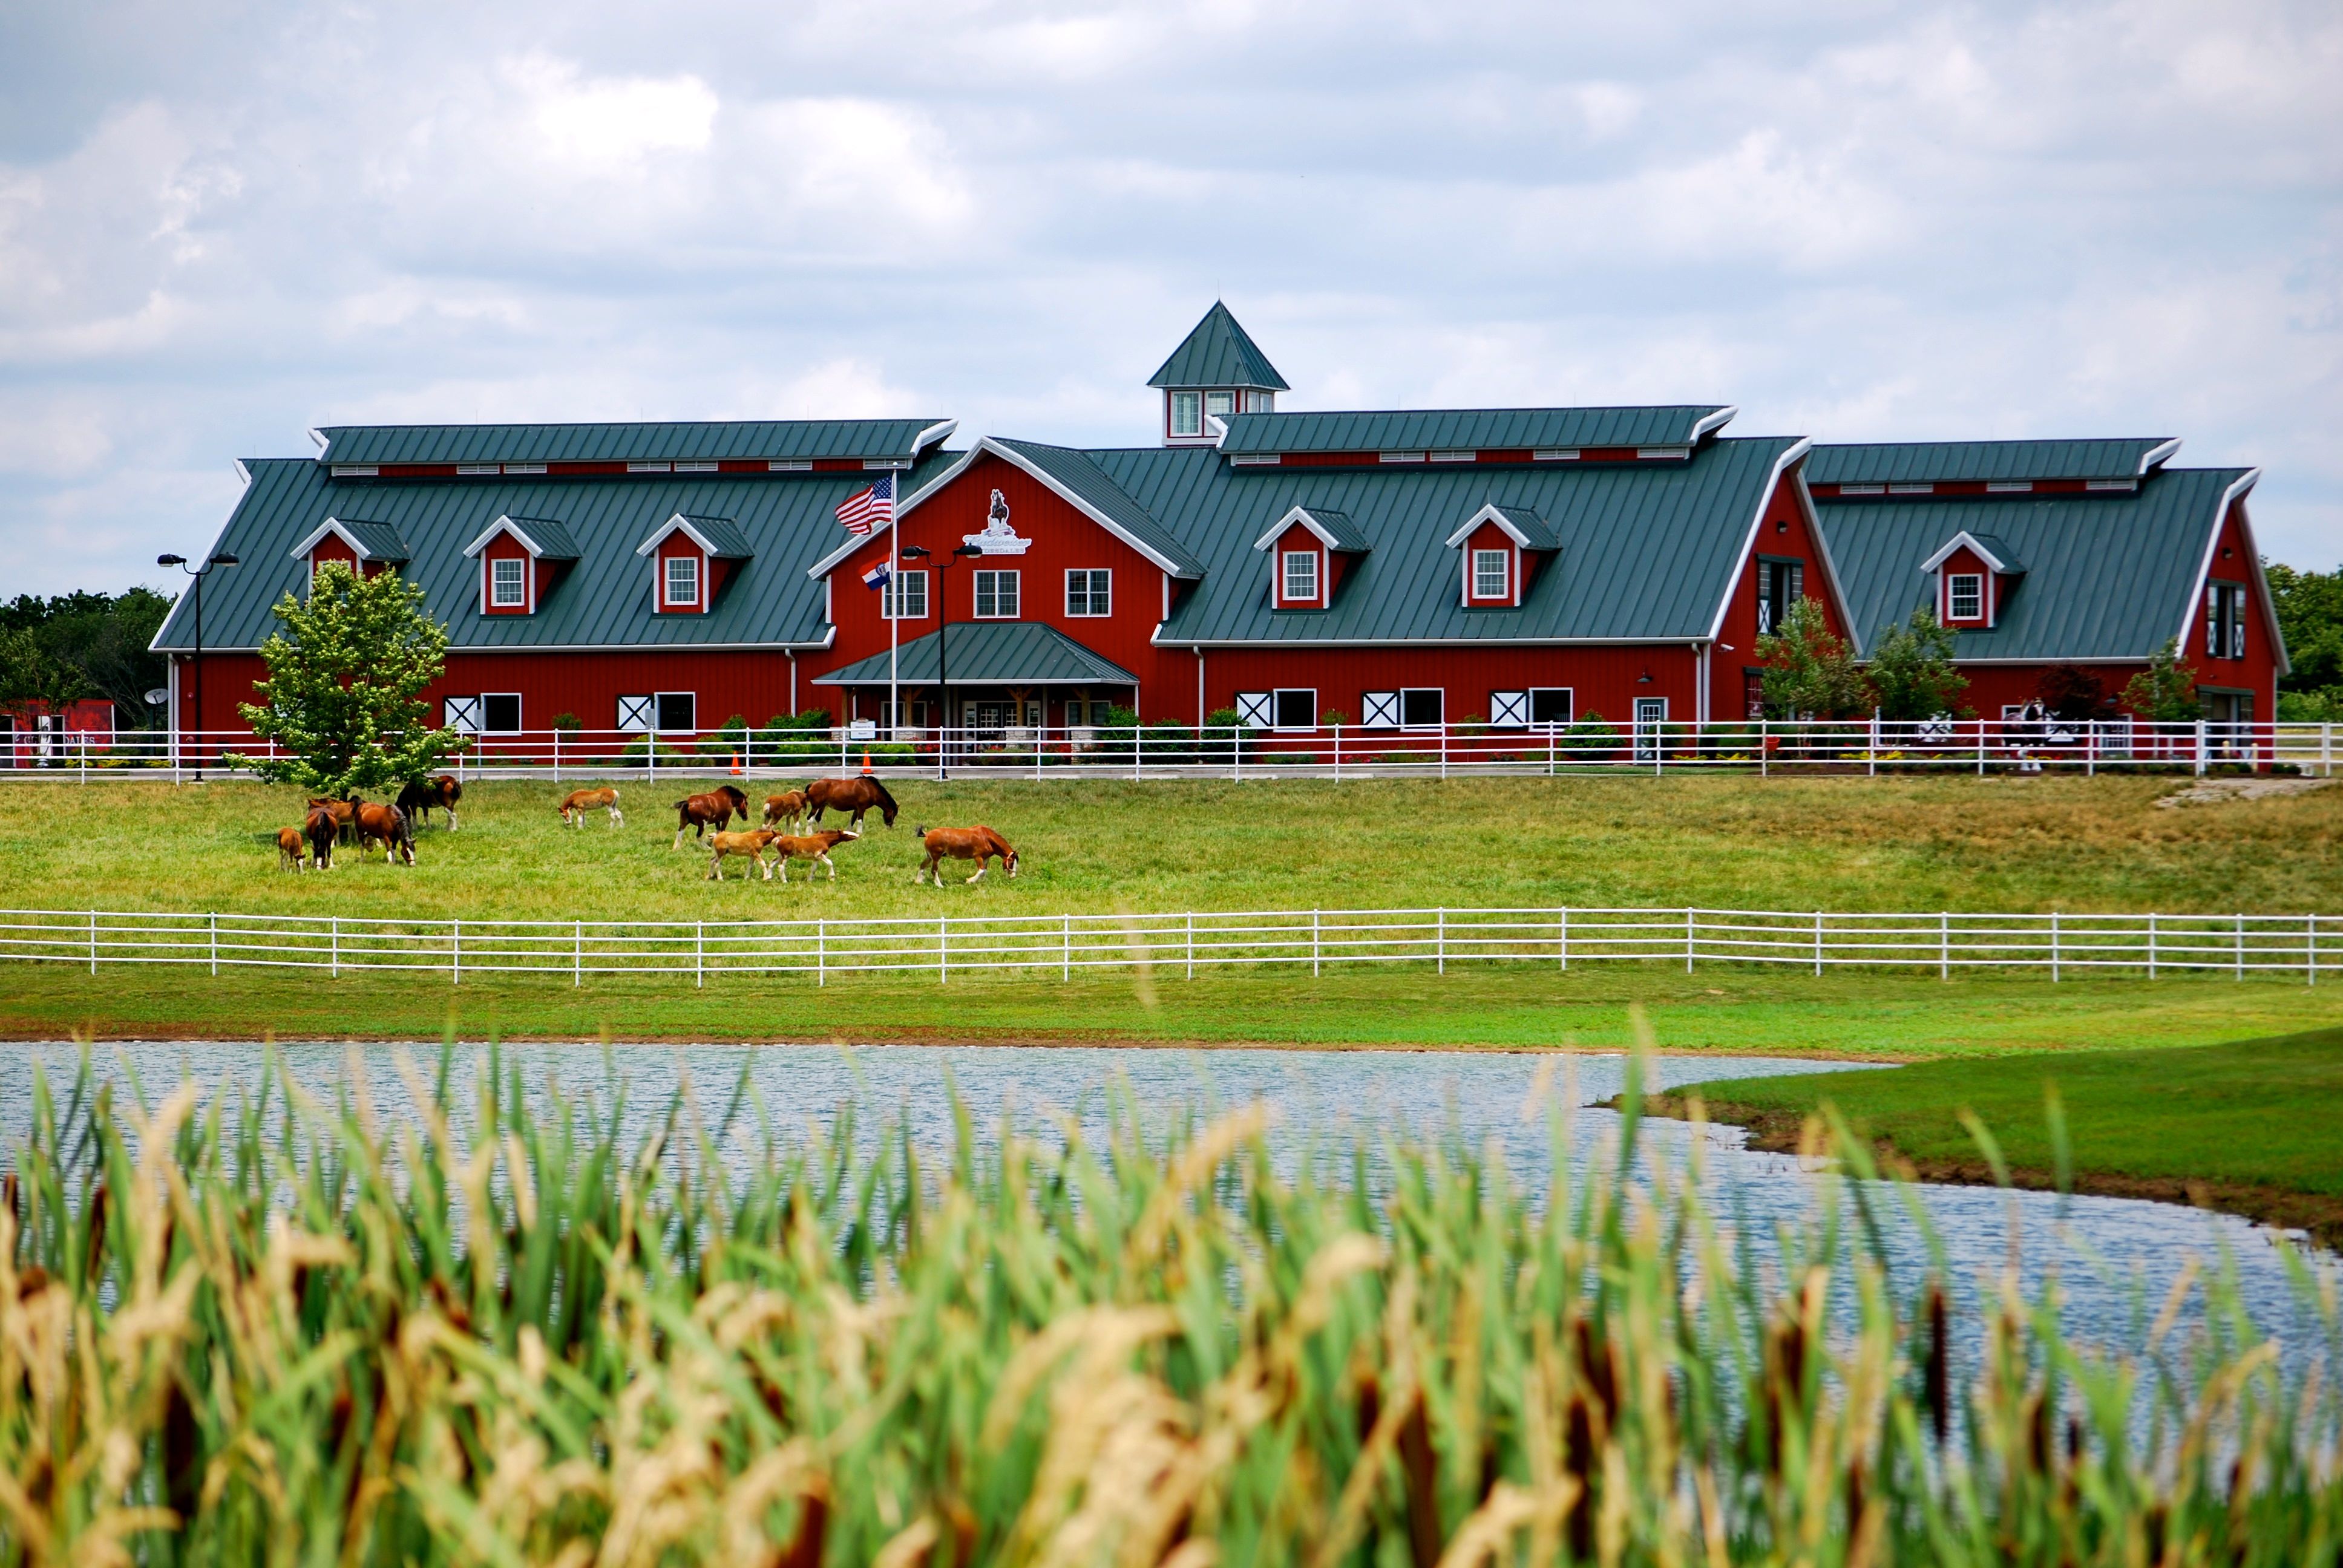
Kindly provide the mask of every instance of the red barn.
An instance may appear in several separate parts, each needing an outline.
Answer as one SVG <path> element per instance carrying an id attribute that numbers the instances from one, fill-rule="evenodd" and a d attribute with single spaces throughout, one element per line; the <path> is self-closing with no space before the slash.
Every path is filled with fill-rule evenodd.
<path id="1" fill-rule="evenodd" d="M 1745 718 L 1756 695 L 1755 638 L 1802 597 L 1862 647 L 1922 601 L 1956 625 L 1979 709 L 2033 697 L 2046 673 L 2069 664 L 2127 678 L 2185 618 L 2206 627 L 2197 668 L 2215 717 L 2268 717 L 2282 657 L 2241 505 L 2251 474 L 2169 469 L 2170 443 L 2021 443 L 1950 447 L 1815 447 L 1803 437 L 1729 437 L 1727 406 L 1279 413 L 1283 379 L 1223 307 L 1216 305 L 1157 374 L 1162 426 L 1149 446 L 1081 449 L 994 436 L 950 451 L 948 419 L 570 426 L 361 427 L 321 430 L 316 459 L 259 459 L 216 547 L 243 559 L 208 580 L 203 713 L 191 703 L 192 617 L 183 605 L 163 629 L 181 727 L 235 731 L 277 603 L 327 558 L 408 577 L 449 629 L 451 652 L 437 698 L 445 721 L 489 735 L 577 724 L 593 731 L 687 732 L 816 709 L 886 724 L 891 689 L 906 723 L 1002 728 L 1098 724 L 1113 706 L 1190 726 L 1225 708 L 1270 730 L 1327 721 L 1399 730 L 1470 720 L 1525 730 L 1595 718 L 1641 725 Z M 864 538 L 844 532 L 834 513 L 882 474 L 898 487 L 896 518 Z"/>

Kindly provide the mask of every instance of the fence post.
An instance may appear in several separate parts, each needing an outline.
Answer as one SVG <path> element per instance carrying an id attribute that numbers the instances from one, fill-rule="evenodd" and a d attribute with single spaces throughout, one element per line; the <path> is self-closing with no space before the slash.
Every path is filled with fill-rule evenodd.
<path id="1" fill-rule="evenodd" d="M 1816 910 L 1814 919 L 1815 945 L 1814 951 L 1814 972 L 1816 977 L 1822 976 L 1824 964 L 1824 916 L 1822 911 Z"/>
<path id="2" fill-rule="evenodd" d="M 2148 953 L 2147 965 L 2147 978 L 2152 980 L 2157 976 L 2157 915 L 2151 911 L 2147 918 Z"/>
<path id="3" fill-rule="evenodd" d="M 2317 930 L 2317 913 L 2309 913 L 2306 918 L 2307 983 L 2315 986 L 2318 970 Z"/>
<path id="4" fill-rule="evenodd" d="M 96 972 L 98 960 L 97 956 L 96 912 L 93 910 L 89 911 L 88 920 L 89 970 L 94 976 Z"/>
<path id="5" fill-rule="evenodd" d="M 939 929 L 939 984 L 948 983 L 948 958 L 949 916 L 940 917 Z"/>
<path id="6" fill-rule="evenodd" d="M 1444 718 L 1440 729 L 1440 778 L 1444 780 L 1448 775 L 1448 749 L 1449 727 Z"/>
<path id="7" fill-rule="evenodd" d="M 552 754 L 553 781 L 558 783 L 561 779 L 561 731 L 558 728 L 552 731 Z"/>
<path id="8" fill-rule="evenodd" d="M 1231 733 L 1232 781 L 1240 781 L 1242 777 L 1242 729 L 1232 728 Z"/>
<path id="9" fill-rule="evenodd" d="M 1321 911 L 1313 907 L 1312 913 L 1312 959 L 1313 978 L 1317 978 L 1322 972 L 1322 930 Z"/>
<path id="10" fill-rule="evenodd" d="M 330 928 L 330 973 L 333 978 L 338 978 L 338 917 L 332 917 Z"/>
<path id="11" fill-rule="evenodd" d="M 1185 916 L 1185 946 L 1186 979 L 1192 980 L 1194 974 L 1194 916 L 1192 910 Z"/>
<path id="12" fill-rule="evenodd" d="M 2060 919 L 2058 911 L 2055 910 L 2050 914 L 2051 960 L 2052 978 L 2055 984 L 2061 980 Z"/>
<path id="13" fill-rule="evenodd" d="M 2194 775 L 2201 777 L 2207 772 L 2206 747 L 2207 731 L 2207 721 L 2201 719 L 2195 723 L 2195 741 Z"/>
<path id="14" fill-rule="evenodd" d="M 704 951 L 704 920 L 695 921 L 695 987 L 704 986 L 705 958 Z"/>
<path id="15" fill-rule="evenodd" d="M 1443 906 L 1436 913 L 1436 973 L 1444 974 L 1445 950 L 1445 910 Z"/>
<path id="16" fill-rule="evenodd" d="M 1940 980 L 1949 981 L 1949 911 L 1940 911 Z"/>
<path id="17" fill-rule="evenodd" d="M 1976 728 L 1976 769 L 1977 777 L 1984 777 L 1986 770 L 1986 751 L 1985 721 L 1981 716 L 1974 721 Z"/>
<path id="18" fill-rule="evenodd" d="M 1333 778 L 1339 781 L 1342 776 L 1342 726 L 1338 722 L 1332 727 L 1333 750 Z"/>
<path id="19" fill-rule="evenodd" d="M 2321 764 L 2324 776 L 2331 778 L 2333 774 L 2333 723 L 2329 721 L 2321 724 Z"/>
<path id="20" fill-rule="evenodd" d="M 460 984 L 460 918 L 451 921 L 451 984 Z"/>
<path id="21" fill-rule="evenodd" d="M 214 912 L 208 916 L 209 929 L 210 972 L 215 978 L 217 973 L 217 913 Z"/>
<path id="22" fill-rule="evenodd" d="M 2096 778 L 2096 759 L 2099 745 L 2101 722 L 2097 719 L 2086 720 L 2086 769 L 2087 778 Z"/>
<path id="23" fill-rule="evenodd" d="M 656 778 L 657 749 L 657 738 L 659 731 L 654 728 L 646 731 L 647 759 L 649 781 L 655 785 Z"/>
<path id="24" fill-rule="evenodd" d="M 1061 943 L 1061 983 L 1071 981 L 1071 914 L 1062 915 Z"/>
<path id="25" fill-rule="evenodd" d="M 818 986 L 826 986 L 826 919 L 817 921 L 817 975 Z"/>
<path id="26" fill-rule="evenodd" d="M 582 987 L 582 919 L 574 923 L 573 970 L 573 987 Z"/>
<path id="27" fill-rule="evenodd" d="M 1685 910 L 1685 957 L 1687 976 L 1694 972 L 1694 910 L 1688 906 Z"/>
<path id="28" fill-rule="evenodd" d="M 2244 978 L 2245 967 L 2245 918 L 2241 912 L 2235 916 L 2235 978 L 2240 980 Z"/>
<path id="29" fill-rule="evenodd" d="M 1766 719 L 1761 715 L 1759 719 L 1758 751 L 1761 766 L 1761 778 L 1769 776 L 1769 758 L 1767 752 L 1766 741 L 1768 738 Z"/>
<path id="30" fill-rule="evenodd" d="M 1558 949 L 1559 969 L 1566 973 L 1569 962 L 1569 910 L 1566 906 L 1558 910 Z"/>
<path id="31" fill-rule="evenodd" d="M 1875 708 L 1870 718 L 1867 754 L 1867 777 L 1875 777 L 1881 741 L 1881 724 L 1878 712 Z"/>

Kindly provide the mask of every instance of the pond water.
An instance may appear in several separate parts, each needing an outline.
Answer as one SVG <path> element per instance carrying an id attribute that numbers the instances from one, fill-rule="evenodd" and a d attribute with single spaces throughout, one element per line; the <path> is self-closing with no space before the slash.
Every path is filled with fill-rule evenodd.
<path id="1" fill-rule="evenodd" d="M 955 1088 L 985 1133 L 1006 1111 L 1031 1126 L 1058 1111 L 1101 1127 L 1110 1087 L 1121 1081 L 1152 1123 L 1194 1110 L 1268 1101 L 1277 1118 L 1272 1139 L 1289 1160 L 1305 1145 L 1404 1134 L 1496 1144 L 1516 1182 L 1542 1191 L 1553 1171 L 1545 1117 L 1523 1113 L 1546 1057 L 1483 1053 L 1072 1048 L 624 1047 L 537 1045 L 503 1048 L 533 1092 L 548 1081 L 606 1104 L 622 1084 L 630 1141 L 648 1132 L 684 1082 L 711 1128 L 720 1120 L 743 1069 L 778 1129 L 830 1126 L 841 1105 L 858 1105 L 861 1136 L 896 1120 L 930 1150 L 950 1148 Z M 2134 1349 L 2188 1259 L 2210 1269 L 2231 1257 L 2243 1305 L 2263 1331 L 2281 1336 L 2289 1360 L 2315 1352 L 2321 1334 L 2270 1232 L 2235 1218 L 2147 1201 L 1927 1185 L 1920 1190 L 1961 1297 L 1998 1274 L 2015 1250 L 2029 1283 L 2057 1271 L 2069 1329 L 2108 1350 Z M 1816 1179 L 1789 1157 L 1745 1150 L 1739 1130 L 1646 1121 L 1648 1156 L 1672 1161 L 1705 1136 L 1709 1198 L 1724 1221 L 1768 1248 L 1776 1228 L 1811 1215 Z M 95 1067 L 117 1081 L 136 1073 L 151 1101 L 187 1075 L 207 1090 L 257 1087 L 263 1052 L 255 1044 L 168 1042 L 101 1048 Z M 1579 1056 L 1555 1061 L 1549 1093 L 1574 1092 L 1572 1161 L 1614 1158 L 1620 1118 L 1595 1106 L 1623 1089 L 1628 1063 L 1617 1056 Z M 10 1164 L 29 1124 L 33 1072 L 45 1069 L 56 1090 L 70 1082 L 77 1055 L 71 1044 L 0 1045 L 0 1149 Z M 1731 1077 L 1841 1070 L 1848 1064 L 1766 1058 L 1659 1057 L 1653 1065 L 1660 1087 Z M 1932 1262 L 1923 1231 L 1892 1196 L 1873 1205 L 1899 1287 L 1915 1286 Z M 346 1069 L 347 1046 L 279 1042 L 295 1081 L 327 1095 Z M 406 1101 L 394 1062 L 407 1050 L 428 1073 L 439 1046 L 359 1047 L 377 1101 L 387 1111 Z M 458 1047 L 458 1081 L 468 1086 L 486 1058 L 485 1047 Z M 2194 1321 L 2201 1294 L 2191 1297 L 2183 1322 Z"/>

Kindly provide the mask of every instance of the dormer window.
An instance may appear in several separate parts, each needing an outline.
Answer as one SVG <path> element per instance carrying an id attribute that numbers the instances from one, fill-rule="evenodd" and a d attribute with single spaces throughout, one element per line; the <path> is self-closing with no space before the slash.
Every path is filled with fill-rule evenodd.
<path id="1" fill-rule="evenodd" d="M 294 548 L 290 555 L 306 560 L 312 588 L 318 570 L 327 564 L 340 564 L 358 576 L 369 578 L 409 562 L 412 555 L 398 531 L 387 524 L 329 517 Z"/>
<path id="2" fill-rule="evenodd" d="M 1954 621 L 1974 621 L 1984 618 L 1984 578 L 1981 574 L 1954 573 L 1947 578 L 1947 619 Z"/>
<path id="3" fill-rule="evenodd" d="M 2009 545 L 1996 537 L 1961 530 L 1920 565 L 1922 572 L 1936 574 L 1938 619 L 1950 628 L 1989 631 L 2000 621 L 2026 569 Z"/>
<path id="4" fill-rule="evenodd" d="M 1275 394 L 1288 386 L 1223 305 L 1216 302 L 1147 383 L 1163 393 L 1163 437 L 1168 445 L 1212 444 L 1225 436 L 1230 422 L 1242 415 L 1272 412 Z"/>
<path id="5" fill-rule="evenodd" d="M 1202 394 L 1192 391 L 1174 391 L 1170 396 L 1171 435 L 1174 437 L 1199 437 L 1202 432 Z"/>
<path id="6" fill-rule="evenodd" d="M 700 558 L 695 555 L 673 555 L 664 558 L 664 607 L 670 609 L 697 608 L 700 602 Z"/>
<path id="7" fill-rule="evenodd" d="M 1229 390 L 1212 390 L 1204 393 L 1204 410 L 1207 416 L 1225 420 L 1235 413 L 1235 392 Z"/>
<path id="8" fill-rule="evenodd" d="M 1319 598 L 1319 552 L 1315 550 L 1287 550 L 1281 552 L 1282 586 L 1282 596 L 1287 602 L 1301 601 L 1314 603 Z"/>
<path id="9" fill-rule="evenodd" d="M 1472 552 L 1473 596 L 1477 600 L 1503 600 L 1509 597 L 1511 551 L 1504 549 L 1476 549 Z"/>
<path id="10" fill-rule="evenodd" d="M 490 562 L 491 578 L 489 602 L 493 608 L 525 608 L 527 601 L 527 579 L 528 561 L 523 558 L 497 558 Z"/>
<path id="11" fill-rule="evenodd" d="M 1475 609 L 1514 608 L 1520 607 L 1536 563 L 1561 549 L 1561 538 L 1538 513 L 1526 508 L 1493 502 L 1483 506 L 1446 538 L 1447 547 L 1460 550 L 1460 596 L 1463 607 Z"/>

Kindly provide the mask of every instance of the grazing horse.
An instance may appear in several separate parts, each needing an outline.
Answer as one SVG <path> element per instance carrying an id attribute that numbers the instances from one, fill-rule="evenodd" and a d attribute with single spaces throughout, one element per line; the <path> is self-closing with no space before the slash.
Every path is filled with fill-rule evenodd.
<path id="1" fill-rule="evenodd" d="M 786 885 L 789 860 L 797 857 L 817 861 L 829 868 L 831 880 L 837 879 L 837 869 L 828 852 L 840 843 L 856 839 L 861 835 L 850 829 L 822 829 L 805 836 L 773 836 L 771 843 L 780 872 L 780 880 Z M 808 880 L 812 878 L 809 867 Z"/>
<path id="2" fill-rule="evenodd" d="M 761 871 L 765 879 L 772 879 L 772 867 L 763 859 L 766 848 L 782 835 L 771 829 L 759 829 L 739 832 L 717 831 L 706 840 L 713 851 L 708 876 L 709 879 L 723 879 L 722 866 L 727 856 L 744 856 Z M 744 868 L 743 879 L 748 879 L 749 872 Z"/>
<path id="3" fill-rule="evenodd" d="M 767 797 L 763 811 L 763 823 L 769 827 L 787 826 L 793 829 L 803 826 L 803 819 L 809 809 L 808 790 L 793 789 Z"/>
<path id="4" fill-rule="evenodd" d="M 586 812 L 597 809 L 606 809 L 612 828 L 623 826 L 624 817 L 618 803 L 619 792 L 617 788 L 606 786 L 595 789 L 580 789 L 571 791 L 559 805 L 558 811 L 565 824 L 582 829 Z"/>
<path id="5" fill-rule="evenodd" d="M 321 870 L 330 870 L 333 867 L 333 851 L 339 830 L 338 824 L 329 803 L 322 803 L 311 809 L 307 818 L 303 830 L 310 846 L 313 868 Z"/>
<path id="6" fill-rule="evenodd" d="M 875 807 L 880 810 L 884 825 L 891 828 L 897 816 L 898 805 L 877 777 L 866 774 L 845 779 L 818 780 L 809 785 L 805 792 L 811 823 L 819 828 L 826 810 L 833 809 L 850 814 L 850 828 L 860 833 L 864 814 Z"/>
<path id="7" fill-rule="evenodd" d="M 378 841 L 386 853 L 386 864 L 400 859 L 409 867 L 417 864 L 412 826 L 406 815 L 395 806 L 361 802 L 357 810 L 357 830 L 361 859 L 371 846 Z"/>
<path id="8" fill-rule="evenodd" d="M 286 827 L 277 829 L 277 841 L 280 856 L 280 866 L 288 864 L 297 872 L 306 869 L 305 859 L 307 845 L 305 837 L 306 828 Z"/>
<path id="9" fill-rule="evenodd" d="M 915 875 L 915 885 L 925 880 L 930 870 L 934 872 L 936 887 L 941 888 L 940 859 L 946 857 L 976 860 L 978 869 L 967 880 L 972 884 L 985 874 L 991 858 L 1000 858 L 1009 877 L 1014 879 L 1019 872 L 1019 853 L 991 829 L 980 825 L 969 828 L 917 829 L 928 856 Z"/>
<path id="10" fill-rule="evenodd" d="M 397 802 L 399 810 L 418 825 L 427 825 L 427 811 L 435 807 L 446 812 L 448 830 L 456 830 L 458 825 L 456 807 L 463 793 L 462 783 L 453 775 L 442 774 L 427 780 L 411 780 L 402 789 Z"/>
<path id="11" fill-rule="evenodd" d="M 672 803 L 679 812 L 679 825 L 672 849 L 679 849 L 685 831 L 689 830 L 697 837 L 703 837 L 707 828 L 724 829 L 736 812 L 746 823 L 749 819 L 746 794 L 737 786 L 723 785 L 713 790 L 690 796 Z"/>
<path id="12" fill-rule="evenodd" d="M 329 811 L 335 821 L 339 840 L 346 843 L 354 843 L 356 839 L 356 813 L 364 801 L 357 799 L 337 799 L 311 797 L 306 804 L 312 812 L 321 809 Z"/>

